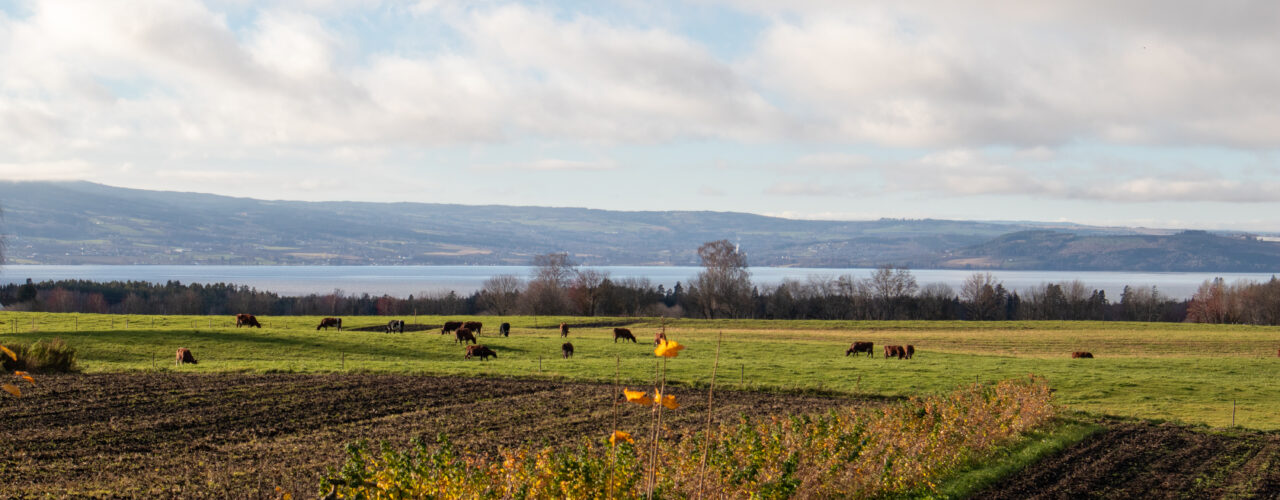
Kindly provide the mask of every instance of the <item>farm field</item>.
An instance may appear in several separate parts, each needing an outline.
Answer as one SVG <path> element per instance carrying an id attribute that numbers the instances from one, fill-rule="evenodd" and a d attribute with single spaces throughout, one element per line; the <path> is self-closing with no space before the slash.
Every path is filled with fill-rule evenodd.
<path id="1" fill-rule="evenodd" d="M 674 385 L 698 386 L 707 384 L 719 334 L 724 333 L 717 384 L 740 390 L 823 391 L 875 398 L 940 393 L 968 383 L 1037 375 L 1047 378 L 1061 404 L 1069 408 L 1098 414 L 1168 420 L 1219 427 L 1235 425 L 1262 430 L 1280 429 L 1280 328 L 1179 324 L 1085 322 L 892 322 L 677 320 L 666 323 L 668 335 L 688 347 L 670 367 L 669 378 Z M 87 374 L 146 371 L 292 373 L 346 372 L 484 376 L 526 376 L 583 381 L 612 381 L 616 362 L 625 382 L 638 386 L 652 380 L 655 364 L 650 341 L 661 325 L 658 319 L 510 317 L 405 317 L 414 327 L 436 329 L 446 320 L 478 319 L 487 325 L 479 341 L 499 353 L 497 361 L 462 360 L 462 349 L 450 337 L 427 331 L 390 334 L 373 331 L 389 317 L 346 317 L 344 331 L 315 331 L 319 317 L 261 317 L 265 329 L 236 329 L 230 316 L 126 316 L 2 312 L 0 320 L 0 342 L 24 342 L 60 336 L 78 350 L 81 367 Z M 916 358 L 908 361 L 882 359 L 882 344 L 914 344 Z M 560 338 L 555 328 L 562 321 L 570 324 L 575 358 L 560 360 Z M 852 340 L 876 342 L 876 358 L 843 356 Z M 178 346 L 191 348 L 201 364 L 174 368 L 172 356 Z M 628 326 L 641 343 L 612 343 L 612 327 Z M 511 321 L 514 331 L 508 339 L 492 335 L 499 321 Z M 1096 360 L 1070 360 L 1071 351 L 1092 351 Z"/>
<path id="2" fill-rule="evenodd" d="M 28 497 L 279 498 L 276 486 L 298 498 L 315 498 L 323 471 L 343 465 L 343 447 L 356 439 L 384 440 L 396 447 L 407 448 L 410 438 L 448 433 L 453 444 L 484 453 L 526 442 L 571 445 L 608 436 L 616 393 L 611 385 L 524 379 L 481 379 L 371 374 L 225 374 L 132 373 L 128 374 L 44 375 L 22 400 L 7 399 L 0 406 L 0 496 L 16 495 Z M 716 418 L 731 422 L 739 415 L 777 415 L 815 413 L 860 404 L 847 398 L 717 391 Z M 675 391 L 686 403 L 666 416 L 674 430 L 701 425 L 706 417 L 705 392 L 689 389 Z M 619 427 L 641 428 L 650 411 L 635 405 L 619 404 Z"/>

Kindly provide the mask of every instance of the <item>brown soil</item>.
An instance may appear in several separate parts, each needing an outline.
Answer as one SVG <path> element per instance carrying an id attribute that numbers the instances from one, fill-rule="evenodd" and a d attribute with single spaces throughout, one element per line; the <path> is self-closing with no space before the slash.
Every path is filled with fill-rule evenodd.
<path id="1" fill-rule="evenodd" d="M 1237 431 L 1213 431 L 1163 424 L 1120 422 L 1103 422 L 1107 430 L 1054 456 L 1041 461 L 972 498 L 993 499 L 1059 499 L 1094 498 L 1121 499 L 1280 498 L 1280 434 Z"/>
<path id="2" fill-rule="evenodd" d="M 360 439 L 385 440 L 404 448 L 410 438 L 446 433 L 460 446 L 486 451 L 530 441 L 573 444 L 609 435 L 615 391 L 608 385 L 529 380 L 381 375 L 216 374 L 212 375 L 143 374 L 42 375 L 21 399 L 3 398 L 0 413 L 0 497 L 49 496 L 227 498 L 275 497 L 277 486 L 301 499 L 314 496 L 325 468 L 341 466 L 344 444 Z M 743 413 L 755 415 L 818 412 L 856 402 L 845 399 L 748 393 L 717 393 L 717 419 L 732 419 Z M 673 390 L 685 405 L 665 417 L 675 430 L 701 424 L 705 416 L 705 392 L 684 388 Z M 619 405 L 619 429 L 640 429 L 648 413 L 636 405 Z"/>

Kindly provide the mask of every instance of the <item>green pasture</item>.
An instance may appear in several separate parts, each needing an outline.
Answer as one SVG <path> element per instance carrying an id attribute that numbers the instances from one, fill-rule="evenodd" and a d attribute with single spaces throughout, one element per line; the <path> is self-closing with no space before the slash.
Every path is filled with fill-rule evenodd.
<path id="1" fill-rule="evenodd" d="M 1237 426 L 1280 430 L 1280 328 L 1177 324 L 1078 322 L 890 322 L 675 320 L 666 323 L 668 336 L 689 347 L 666 364 L 668 382 L 679 385 L 708 385 L 719 337 L 723 334 L 716 384 L 721 387 L 775 390 L 820 390 L 868 396 L 898 397 L 947 391 L 961 384 L 1035 375 L 1047 378 L 1061 403 L 1070 408 L 1095 413 L 1227 426 L 1232 423 L 1233 401 Z M 447 320 L 477 320 L 486 323 L 480 341 L 500 354 L 496 361 L 462 360 L 463 348 L 438 332 L 391 334 L 350 330 L 384 324 L 390 317 L 345 317 L 343 332 L 314 330 L 320 317 L 260 317 L 264 329 L 235 328 L 231 316 L 139 316 L 0 312 L 0 344 L 61 337 L 78 350 L 80 367 L 86 372 L 173 371 L 332 372 L 336 371 L 550 377 L 612 382 L 617 367 L 625 384 L 637 387 L 649 385 L 659 364 L 651 340 L 661 324 L 659 319 L 520 317 L 418 317 L 418 324 L 438 325 Z M 883 360 L 881 345 L 914 344 L 917 356 L 911 361 Z M 569 322 L 576 353 L 572 360 L 560 359 L 559 322 Z M 874 341 L 877 357 L 845 357 L 844 351 L 853 340 Z M 173 358 L 176 347 L 189 347 L 201 363 L 175 368 Z M 612 343 L 612 327 L 629 326 L 641 343 Z M 506 320 L 514 326 L 510 338 L 496 337 L 497 325 Z M 1070 359 L 1071 351 L 1091 351 L 1096 359 Z"/>

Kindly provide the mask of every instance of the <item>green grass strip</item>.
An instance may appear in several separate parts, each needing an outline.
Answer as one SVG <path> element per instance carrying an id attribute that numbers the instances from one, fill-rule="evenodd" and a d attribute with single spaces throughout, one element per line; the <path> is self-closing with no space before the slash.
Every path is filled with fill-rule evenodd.
<path id="1" fill-rule="evenodd" d="M 1085 420 L 1083 414 L 1059 418 L 1051 428 L 1027 434 L 1014 443 L 999 450 L 988 460 L 976 464 L 971 468 L 953 475 L 938 486 L 937 495 L 933 498 L 958 499 L 967 498 L 1023 470 L 1029 466 L 1105 430 L 1101 425 Z"/>

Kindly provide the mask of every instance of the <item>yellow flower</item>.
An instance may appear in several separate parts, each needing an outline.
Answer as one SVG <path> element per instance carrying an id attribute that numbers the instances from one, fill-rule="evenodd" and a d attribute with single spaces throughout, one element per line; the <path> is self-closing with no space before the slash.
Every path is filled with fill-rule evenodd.
<path id="1" fill-rule="evenodd" d="M 655 355 L 662 357 L 672 358 L 677 357 L 679 351 L 684 349 L 686 347 L 674 341 L 665 340 L 655 348 Z"/>
<path id="2" fill-rule="evenodd" d="M 677 409 L 679 405 L 673 395 L 664 395 L 656 391 L 655 392 L 655 398 L 659 404 L 664 406 L 669 409 L 673 410 Z"/>
<path id="3" fill-rule="evenodd" d="M 2 352 L 9 356 L 12 360 L 16 361 L 17 359 L 16 355 L 13 351 L 6 347 L 0 344 L 0 352 Z"/>
<path id="4" fill-rule="evenodd" d="M 644 391 L 633 391 L 624 388 L 624 395 L 629 402 L 635 403 L 644 406 L 650 406 L 654 403 Z"/>
<path id="5" fill-rule="evenodd" d="M 609 441 L 611 445 L 616 445 L 617 441 L 623 441 L 634 444 L 634 442 L 630 434 L 624 431 L 614 431 L 614 433 L 610 436 Z"/>

